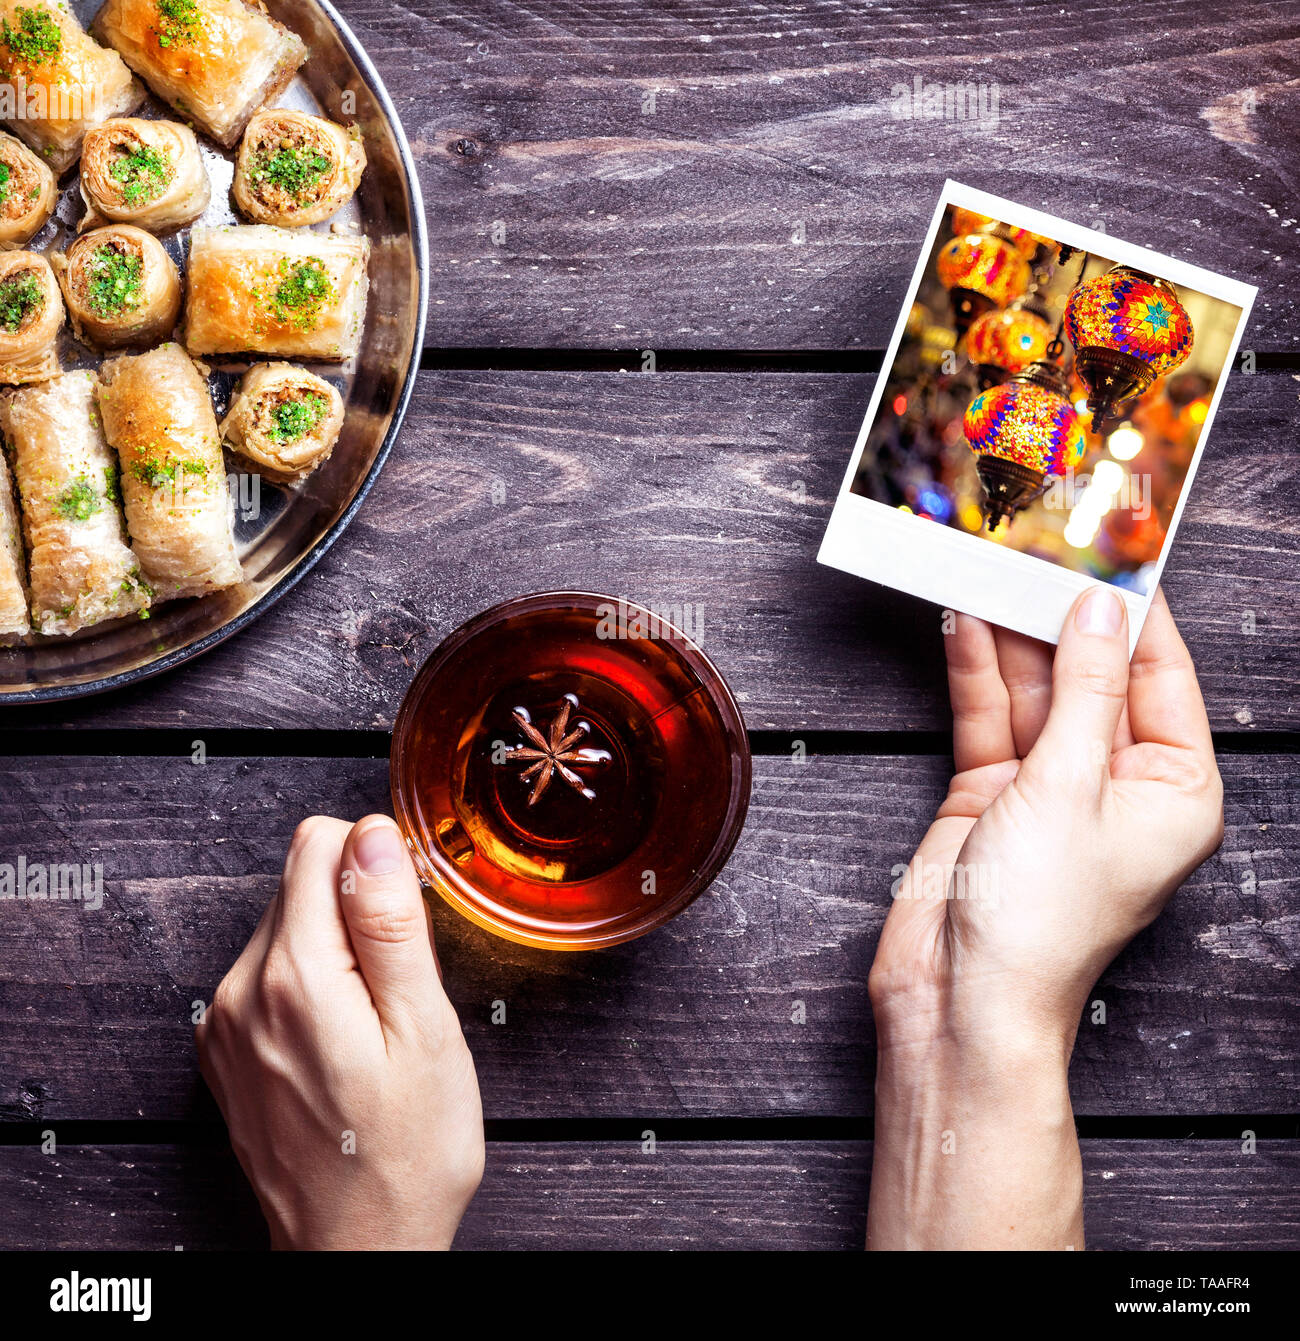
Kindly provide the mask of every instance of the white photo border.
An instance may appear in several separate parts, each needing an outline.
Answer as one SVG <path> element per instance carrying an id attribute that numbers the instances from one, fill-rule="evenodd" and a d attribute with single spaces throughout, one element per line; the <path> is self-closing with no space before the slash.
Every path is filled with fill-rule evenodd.
<path id="1" fill-rule="evenodd" d="M 1129 611 L 1130 652 L 1136 642 L 1169 553 L 1257 292 L 1249 285 L 947 179 L 928 230 L 817 557 L 817 562 L 1055 644 L 1067 612 L 1080 592 L 1099 584 L 1122 596 Z M 1241 312 L 1162 546 L 1148 594 L 1141 595 L 937 523 L 852 492 L 852 486 L 927 264 L 948 206 L 958 206 L 1047 237 L 1080 252 L 1098 251 L 1110 259 L 1239 307 Z"/>

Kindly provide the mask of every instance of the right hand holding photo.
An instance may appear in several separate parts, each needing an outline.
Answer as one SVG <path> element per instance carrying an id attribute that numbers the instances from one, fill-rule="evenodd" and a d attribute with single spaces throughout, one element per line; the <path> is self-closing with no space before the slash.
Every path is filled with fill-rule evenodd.
<path id="1" fill-rule="evenodd" d="M 1082 1247 L 1082 1183 L 1065 1075 L 1080 1015 L 1097 977 L 1133 936 L 1154 920 L 1179 884 L 1218 847 L 1223 831 L 1222 786 L 1194 668 L 1161 592 L 1157 592 L 1130 665 L 1125 605 L 1101 586 L 1082 595 L 1069 613 L 1057 649 L 960 614 L 945 634 L 957 775 L 898 888 L 870 972 L 870 993 L 878 1037 L 876 1140 L 868 1232 L 870 1247 Z"/>

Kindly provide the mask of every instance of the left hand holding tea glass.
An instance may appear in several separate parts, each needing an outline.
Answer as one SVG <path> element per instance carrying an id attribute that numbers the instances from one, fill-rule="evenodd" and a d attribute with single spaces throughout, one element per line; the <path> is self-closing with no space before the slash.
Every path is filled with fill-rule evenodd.
<path id="1" fill-rule="evenodd" d="M 202 1071 L 225 1116 L 234 1148 L 269 1221 L 273 1246 L 293 1248 L 447 1248 L 482 1175 L 484 1156 L 483 1124 L 475 1068 L 454 1010 L 442 988 L 420 886 L 400 832 L 390 818 L 374 814 L 354 824 L 316 816 L 297 826 L 279 886 L 249 943 L 220 985 L 196 1032 Z"/>
<path id="2" fill-rule="evenodd" d="M 1082 595 L 1067 617 L 1057 649 L 961 615 L 947 639 L 956 777 L 899 886 L 882 934 L 868 984 L 878 1033 L 876 1136 L 868 1231 L 868 1247 L 1065 1248 L 1083 1245 L 1081 1168 L 1067 1085 L 1067 1067 L 1081 1013 L 1100 973 L 1131 938 L 1155 918 L 1181 882 L 1218 847 L 1223 831 L 1222 786 L 1194 668 L 1161 593 L 1155 596 L 1130 666 L 1126 610 L 1115 592 L 1099 586 Z"/>

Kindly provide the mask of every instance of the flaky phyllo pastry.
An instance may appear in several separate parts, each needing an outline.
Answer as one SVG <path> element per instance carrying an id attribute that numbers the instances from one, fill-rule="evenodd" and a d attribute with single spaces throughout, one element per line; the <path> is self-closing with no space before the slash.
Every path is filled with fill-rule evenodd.
<path id="1" fill-rule="evenodd" d="M 256 363 L 246 371 L 218 428 L 204 369 L 191 355 L 248 354 L 342 362 L 357 354 L 366 316 L 370 243 L 364 236 L 312 231 L 352 200 L 367 165 L 360 131 L 320 116 L 272 105 L 308 55 L 305 43 L 254 0 L 104 0 L 88 35 L 62 0 L 0 0 L 0 117 L 15 133 L 0 132 L 0 607 L 0 636 L 69 634 L 176 599 L 221 591 L 242 583 L 223 443 L 266 479 L 293 485 L 330 458 L 344 426 L 344 397 L 329 380 L 289 362 Z M 232 202 L 249 224 L 209 228 L 198 223 L 213 202 L 207 161 L 216 157 L 196 131 L 233 150 Z M 59 204 L 59 175 L 79 160 L 84 215 L 61 253 L 43 242 Z M 78 341 L 107 358 L 97 373 L 62 372 L 58 351 L 66 311 Z M 133 71 L 178 111 L 175 120 L 133 116 L 146 92 Z M 186 228 L 184 262 L 173 261 L 159 235 Z"/>
<path id="2" fill-rule="evenodd" d="M 28 148 L 13 136 L 0 132 L 0 249 L 12 249 L 24 246 L 43 227 L 58 203 L 57 183 L 50 168 Z"/>
<path id="3" fill-rule="evenodd" d="M 0 424 L 14 461 L 29 555 L 31 612 L 34 626 L 41 634 L 67 634 L 102 621 L 139 612 L 150 605 L 149 587 L 140 574 L 140 564 L 127 542 L 120 504 L 117 458 L 104 439 L 95 401 L 95 375 L 79 371 L 0 396 Z"/>
<path id="4" fill-rule="evenodd" d="M 128 223 L 155 233 L 193 221 L 205 211 L 210 199 L 210 185 L 194 133 L 188 127 L 172 121 L 115 117 L 85 135 L 80 168 L 80 190 L 88 212 L 79 225 L 79 231 L 109 222 Z"/>
<path id="5" fill-rule="evenodd" d="M 0 451 L 0 635 L 26 634 L 29 629 L 29 622 L 25 578 L 24 553 L 20 519 L 13 492 L 13 484 L 4 452 Z"/>
<path id="6" fill-rule="evenodd" d="M 330 455 L 344 422 L 344 404 L 339 391 L 317 375 L 288 363 L 257 364 L 242 377 L 220 430 L 227 446 L 260 466 L 267 477 L 279 481 L 297 480 L 319 466 Z"/>
<path id="7" fill-rule="evenodd" d="M 0 0 L 0 116 L 59 176 L 77 160 L 84 133 L 110 117 L 128 114 L 140 104 L 145 93 L 117 53 L 96 43 L 67 9 L 41 0 Z"/>
<path id="8" fill-rule="evenodd" d="M 49 264 L 43 256 L 29 251 L 0 252 L 0 383 L 15 384 L 42 381 L 57 375 L 60 370 L 56 339 L 64 321 L 64 310 L 59 288 Z"/>
<path id="9" fill-rule="evenodd" d="M 98 39 L 112 46 L 157 95 L 172 105 L 181 115 L 227 148 L 233 146 L 251 115 L 285 88 L 308 53 L 303 41 L 259 8 L 242 0 L 107 0 L 91 25 Z"/>
<path id="10" fill-rule="evenodd" d="M 365 321 L 369 239 L 260 225 L 212 228 L 196 225 L 191 235 L 185 322 L 185 344 L 192 354 L 251 352 L 340 361 L 356 354 Z"/>
<path id="11" fill-rule="evenodd" d="M 121 488 L 131 541 L 157 602 L 207 593 L 236 584 L 243 579 L 232 536 L 232 510 L 217 425 L 206 383 L 182 348 L 171 342 L 140 356 L 121 356 L 105 363 L 100 371 L 98 398 L 105 436 L 118 453 L 121 467 Z"/>
<path id="12" fill-rule="evenodd" d="M 179 271 L 156 237 L 130 224 L 110 224 L 81 235 L 63 256 L 56 254 L 52 260 L 77 338 L 90 345 L 105 348 L 150 345 L 171 336 L 179 314 L 182 292 Z"/>
<path id="13" fill-rule="evenodd" d="M 233 199 L 241 214 L 255 223 L 298 226 L 321 222 L 337 212 L 354 195 L 367 163 L 359 132 L 305 112 L 284 108 L 270 108 L 257 112 L 246 127 L 238 152 L 232 188 Z"/>

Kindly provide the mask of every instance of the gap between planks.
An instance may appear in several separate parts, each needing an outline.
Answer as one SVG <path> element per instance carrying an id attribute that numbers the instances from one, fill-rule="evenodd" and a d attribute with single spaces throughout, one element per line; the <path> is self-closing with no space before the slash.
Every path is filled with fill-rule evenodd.
<path id="1" fill-rule="evenodd" d="M 0 758 L 45 757 L 178 757 L 190 755 L 200 740 L 208 757 L 232 758 L 381 759 L 390 754 L 391 733 L 382 729 L 196 728 L 49 728 L 5 731 L 0 737 Z M 752 753 L 760 757 L 789 755 L 797 742 L 812 756 L 951 756 L 951 734 L 933 730 L 863 731 L 835 730 L 750 730 L 748 734 Z M 1300 731 L 1212 732 L 1215 752 L 1222 755 L 1300 754 Z"/>
<path id="2" fill-rule="evenodd" d="M 485 1119 L 485 1139 L 498 1144 L 549 1142 L 580 1143 L 640 1142 L 652 1130 L 656 1142 L 726 1143 L 747 1142 L 853 1142 L 874 1140 L 873 1117 L 745 1117 L 689 1118 L 648 1116 L 620 1118 L 555 1118 Z M 61 1146 L 169 1145 L 224 1146 L 228 1140 L 225 1124 L 219 1121 L 127 1119 L 38 1120 L 0 1121 L 0 1148 L 38 1146 L 52 1130 Z M 1258 1140 L 1300 1140 L 1300 1114 L 1151 1115 L 1078 1115 L 1074 1123 L 1079 1139 L 1180 1140 L 1240 1142 L 1248 1131 Z"/>
<path id="3" fill-rule="evenodd" d="M 468 348 L 425 346 L 420 359 L 421 371 L 578 372 L 642 372 L 643 354 L 654 353 L 654 372 L 701 373 L 765 373 L 868 374 L 883 370 L 884 349 L 839 350 L 731 350 L 659 349 L 648 346 L 624 349 L 494 347 Z M 1300 353 L 1256 351 L 1254 372 L 1300 372 Z M 1235 366 L 1230 373 L 1244 376 Z"/>

